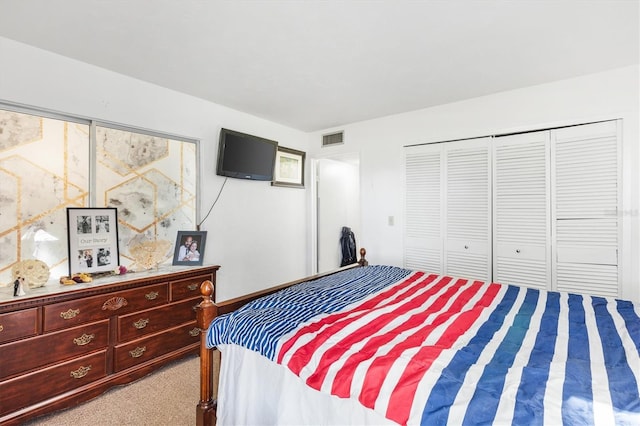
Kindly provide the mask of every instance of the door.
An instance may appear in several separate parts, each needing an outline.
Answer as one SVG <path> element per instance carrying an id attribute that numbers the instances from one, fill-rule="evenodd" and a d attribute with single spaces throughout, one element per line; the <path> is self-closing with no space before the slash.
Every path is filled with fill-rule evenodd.
<path id="1" fill-rule="evenodd" d="M 479 279 L 489 281 L 492 277 L 492 249 L 491 244 L 492 232 L 491 209 L 491 153 L 489 148 L 490 138 L 479 138 L 444 144 L 444 272 L 449 275 Z"/>
<path id="2" fill-rule="evenodd" d="M 581 292 L 615 297 L 619 295 L 620 282 L 619 265 L 619 251 L 621 236 L 619 213 L 621 193 L 619 120 L 569 127 L 552 131 L 552 185 L 552 221 L 555 252 L 553 267 L 553 280 L 558 291 Z"/>
<path id="3" fill-rule="evenodd" d="M 404 267 L 421 270 L 439 274 L 443 274 L 443 226 L 442 195 L 443 191 L 442 166 L 443 144 L 434 144 L 409 147 L 405 151 L 405 222 L 404 245 Z"/>
<path id="4" fill-rule="evenodd" d="M 494 138 L 493 144 L 493 246 L 494 254 L 493 265 L 494 281 L 509 284 L 523 285 L 547 290 L 551 277 L 550 216 L 549 175 L 549 149 L 550 131 L 542 131 Z"/>
<path id="5" fill-rule="evenodd" d="M 316 211 L 317 273 L 328 271 L 339 267 L 342 259 L 340 244 L 341 231 L 343 226 L 351 228 L 355 235 L 357 246 L 360 247 L 359 236 L 360 225 L 359 164 L 355 157 L 351 156 L 343 160 L 321 159 L 316 161 Z"/>

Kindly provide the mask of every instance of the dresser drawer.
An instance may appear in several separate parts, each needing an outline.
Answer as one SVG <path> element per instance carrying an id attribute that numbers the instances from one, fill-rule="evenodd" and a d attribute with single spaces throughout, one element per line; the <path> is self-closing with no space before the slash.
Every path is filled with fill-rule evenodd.
<path id="1" fill-rule="evenodd" d="M 72 358 L 107 347 L 109 336 L 109 320 L 104 320 L 99 322 L 83 325 L 67 330 L 47 334 L 6 344 L 1 347 L 2 356 L 0 372 L 0 378 L 7 377 L 60 361 Z"/>
<path id="2" fill-rule="evenodd" d="M 0 382 L 0 393 L 2 397 L 0 405 L 0 415 L 15 411 L 87 384 L 106 376 L 106 350 L 96 353 L 26 375 Z"/>
<path id="3" fill-rule="evenodd" d="M 32 308 L 20 311 L 3 314 L 0 315 L 0 343 L 32 336 L 36 335 L 38 331 L 37 316 L 38 308 Z"/>
<path id="4" fill-rule="evenodd" d="M 189 322 L 195 321 L 196 312 L 193 307 L 197 306 L 201 299 L 196 298 L 183 301 L 119 317 L 118 320 L 118 342 L 124 342 L 139 338 L 145 335 L 156 332 Z"/>
<path id="5" fill-rule="evenodd" d="M 98 296 L 50 305 L 44 307 L 44 331 L 56 330 L 83 323 L 107 318 L 115 314 L 124 314 L 164 304 L 168 302 L 168 293 L 167 284 L 159 284 L 125 291 L 110 293 Z"/>
<path id="6" fill-rule="evenodd" d="M 115 371 L 120 371 L 153 359 L 154 358 L 182 348 L 192 344 L 199 344 L 200 340 L 200 333 L 194 322 L 170 329 L 160 333 L 154 334 L 127 344 L 119 345 L 115 346 L 114 363 L 114 367 Z"/>
<path id="7" fill-rule="evenodd" d="M 170 283 L 171 301 L 176 301 L 200 296 L 200 284 L 206 280 L 214 281 L 211 274 L 206 275 L 202 275 L 182 280 L 174 281 Z"/>

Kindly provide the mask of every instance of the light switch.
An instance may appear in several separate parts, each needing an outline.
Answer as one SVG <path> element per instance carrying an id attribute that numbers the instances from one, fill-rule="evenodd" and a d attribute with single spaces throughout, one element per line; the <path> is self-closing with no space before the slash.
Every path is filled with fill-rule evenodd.
<path id="1" fill-rule="evenodd" d="M 394 216 L 388 216 L 388 225 L 390 226 L 394 226 Z"/>

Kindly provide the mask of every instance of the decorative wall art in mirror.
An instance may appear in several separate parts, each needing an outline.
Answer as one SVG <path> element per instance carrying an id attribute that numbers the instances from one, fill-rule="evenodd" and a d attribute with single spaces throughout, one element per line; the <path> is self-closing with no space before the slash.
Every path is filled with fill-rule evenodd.
<path id="1" fill-rule="evenodd" d="M 278 150 L 276 156 L 276 160 L 274 172 L 274 180 L 272 183 L 273 186 L 284 186 L 289 187 L 304 188 L 304 172 L 305 152 L 292 149 L 280 146 L 278 146 Z"/>
<path id="2" fill-rule="evenodd" d="M 95 273 L 115 270 L 119 264 L 117 208 L 67 208 L 68 249 L 69 269 L 70 275 L 83 272 L 88 273 Z"/>
<path id="3" fill-rule="evenodd" d="M 68 274 L 66 215 L 66 206 L 89 206 L 89 122 L 79 120 L 75 122 L 66 117 L 59 119 L 20 112 L 0 109 L 0 210 L 0 286 L 10 285 L 12 281 L 11 268 L 23 260 L 36 259 L 49 265 L 52 278 Z"/>
<path id="4" fill-rule="evenodd" d="M 191 266 L 202 265 L 205 249 L 207 231 L 179 231 L 176 240 L 173 261 L 173 265 L 182 265 Z"/>
<path id="5" fill-rule="evenodd" d="M 126 265 L 142 266 L 138 255 L 131 252 L 131 248 L 139 248 L 136 242 L 143 238 L 146 242 L 159 240 L 172 242 L 177 232 L 182 229 L 194 229 L 196 225 L 197 163 L 197 144 L 155 135 L 138 133 L 127 130 L 97 126 L 96 131 L 97 144 L 96 193 L 102 198 L 96 200 L 96 207 L 114 207 L 118 209 L 121 261 L 126 261 Z M 162 261 L 169 261 L 172 253 L 168 250 Z"/>
<path id="6" fill-rule="evenodd" d="M 38 259 L 50 266 L 52 279 L 70 274 L 66 208 L 117 208 L 121 264 L 127 267 L 135 261 L 129 250 L 131 240 L 142 236 L 147 240 L 173 241 L 178 230 L 195 228 L 197 222 L 198 144 L 196 140 L 109 124 L 7 104 L 0 104 L 0 219 L 0 287 L 11 285 L 11 267 L 24 259 Z M 171 256 L 170 249 L 164 260 L 170 264 Z"/>

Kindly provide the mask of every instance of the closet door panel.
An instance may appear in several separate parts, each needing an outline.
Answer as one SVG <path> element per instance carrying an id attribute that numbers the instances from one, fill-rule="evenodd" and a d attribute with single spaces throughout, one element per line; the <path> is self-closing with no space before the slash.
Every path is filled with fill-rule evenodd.
<path id="1" fill-rule="evenodd" d="M 610 297 L 618 297 L 618 267 L 610 265 L 589 264 L 574 262 L 558 262 L 557 267 L 557 289 L 561 291 L 592 294 Z"/>
<path id="2" fill-rule="evenodd" d="M 488 276 L 487 262 L 489 258 L 489 253 L 487 240 L 450 238 L 446 240 L 447 253 L 447 268 L 446 272 L 448 275 L 488 280 L 484 276 Z"/>
<path id="3" fill-rule="evenodd" d="M 615 121 L 604 122 L 566 128 L 552 131 L 552 151 L 554 188 L 553 199 L 555 206 L 552 219 L 555 238 L 554 280 L 559 291 L 580 291 L 607 296 L 617 296 L 619 289 L 619 249 L 621 236 L 620 223 L 618 215 L 620 202 L 620 150 L 619 123 Z"/>
<path id="4" fill-rule="evenodd" d="M 496 138 L 493 145 L 493 179 L 494 281 L 528 286 L 542 289 L 549 288 L 551 273 L 550 259 L 549 190 L 549 131 L 544 131 Z"/>
<path id="5" fill-rule="evenodd" d="M 570 127 L 553 131 L 554 141 L 555 179 L 555 211 L 557 220 L 592 218 L 615 217 L 618 211 L 618 184 L 619 180 L 617 123 L 613 121 Z"/>
<path id="6" fill-rule="evenodd" d="M 442 177 L 442 144 L 411 147 L 405 148 L 405 220 L 404 267 L 418 269 L 436 273 L 442 273 L 442 243 Z"/>
<path id="7" fill-rule="evenodd" d="M 487 281 L 491 281 L 487 276 L 487 256 L 475 254 L 452 251 L 446 252 L 447 258 L 447 269 L 445 273 L 448 275 L 456 277 L 463 277 L 471 279 L 477 279 Z"/>
<path id="8" fill-rule="evenodd" d="M 557 221 L 557 260 L 560 264 L 564 262 L 574 263 L 597 264 L 618 265 L 618 243 L 617 239 L 618 227 L 618 221 L 615 217 L 609 219 L 570 219 Z"/>
<path id="9" fill-rule="evenodd" d="M 548 262 L 541 260 L 533 260 L 529 258 L 516 259 L 508 257 L 497 257 L 494 261 L 494 267 L 500 271 L 500 277 L 495 277 L 494 281 L 502 283 L 543 289 L 547 288 L 548 282 L 546 281 L 547 277 Z"/>
<path id="10" fill-rule="evenodd" d="M 466 141 L 446 143 L 444 147 L 445 204 L 444 267 L 446 274 L 486 280 L 491 280 L 491 166 L 489 146 L 490 138 L 483 138 Z"/>

